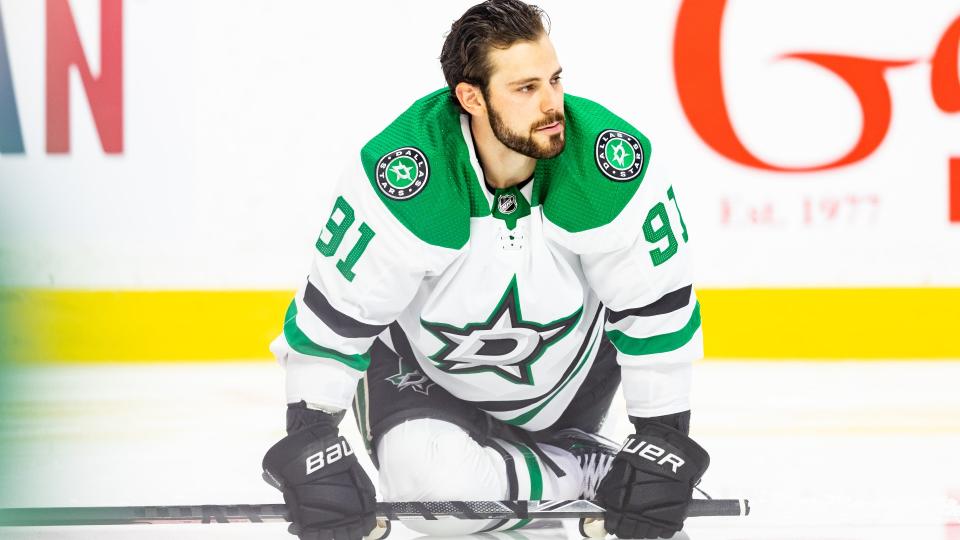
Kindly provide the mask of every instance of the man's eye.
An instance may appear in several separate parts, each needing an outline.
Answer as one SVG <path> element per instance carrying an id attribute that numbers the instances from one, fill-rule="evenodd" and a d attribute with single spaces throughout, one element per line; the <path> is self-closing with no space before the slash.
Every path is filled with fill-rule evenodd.
<path id="1" fill-rule="evenodd" d="M 529 92 L 533 90 L 533 85 L 525 85 L 517 89 L 521 92 L 525 93 Z"/>
<path id="2" fill-rule="evenodd" d="M 552 84 L 556 84 L 560 82 L 561 78 L 560 76 L 556 76 L 551 80 Z"/>

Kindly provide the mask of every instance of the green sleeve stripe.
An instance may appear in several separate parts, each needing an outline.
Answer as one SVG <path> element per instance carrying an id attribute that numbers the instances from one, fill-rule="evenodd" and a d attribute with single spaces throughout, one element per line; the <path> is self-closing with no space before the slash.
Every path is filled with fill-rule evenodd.
<path id="1" fill-rule="evenodd" d="M 607 336 L 615 347 L 621 352 L 629 355 L 638 356 L 669 352 L 676 350 L 688 343 L 692 338 L 701 325 L 700 304 L 697 302 L 690 318 L 684 327 L 674 332 L 645 338 L 637 338 L 631 337 L 618 330 L 607 331 Z"/>
<path id="2" fill-rule="evenodd" d="M 297 309 L 295 299 L 290 304 L 285 316 L 283 328 L 284 337 L 292 349 L 302 354 L 331 359 L 342 363 L 356 370 L 363 371 L 368 368 L 370 361 L 369 353 L 358 355 L 347 355 L 317 344 L 310 340 L 296 324 Z"/>

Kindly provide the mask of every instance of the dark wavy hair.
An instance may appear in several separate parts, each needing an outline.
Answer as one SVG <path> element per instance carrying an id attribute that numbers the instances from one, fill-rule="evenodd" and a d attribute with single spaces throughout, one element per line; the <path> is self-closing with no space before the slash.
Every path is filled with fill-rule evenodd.
<path id="1" fill-rule="evenodd" d="M 458 83 L 465 82 L 479 86 L 485 96 L 492 69 L 488 54 L 491 48 L 505 49 L 520 41 L 536 41 L 543 33 L 549 33 L 549 17 L 540 7 L 517 0 L 487 0 L 468 9 L 452 26 L 445 38 L 440 57 L 441 68 L 450 91 L 450 98 L 460 107 L 454 91 Z"/>

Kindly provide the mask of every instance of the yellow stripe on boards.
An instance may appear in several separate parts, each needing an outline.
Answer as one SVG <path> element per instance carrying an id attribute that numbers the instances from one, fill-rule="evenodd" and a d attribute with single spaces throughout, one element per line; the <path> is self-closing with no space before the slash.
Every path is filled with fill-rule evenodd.
<path id="1" fill-rule="evenodd" d="M 282 331 L 283 316 L 294 291 L 93 291 L 34 289 L 0 289 L 0 318 L 6 319 L 6 331 L 0 334 L 0 349 L 5 359 L 23 362 L 120 362 L 242 360 L 269 359 L 268 343 Z M 853 359 L 960 359 L 960 288 L 876 288 L 870 289 L 698 289 L 701 308 L 707 358 L 848 360 Z"/>
<path id="2" fill-rule="evenodd" d="M 859 288 L 855 289 L 709 289 L 696 291 L 701 301 L 706 356 L 718 358 L 874 359 L 916 358 L 921 359 L 960 359 L 960 288 Z"/>
<path id="3" fill-rule="evenodd" d="M 282 330 L 284 312 L 293 295 L 293 291 L 91 291 L 20 289 L 0 291 L 0 300 L 14 337 L 5 349 L 11 360 L 34 362 L 101 362 L 242 360 L 270 358 L 269 344 Z"/>

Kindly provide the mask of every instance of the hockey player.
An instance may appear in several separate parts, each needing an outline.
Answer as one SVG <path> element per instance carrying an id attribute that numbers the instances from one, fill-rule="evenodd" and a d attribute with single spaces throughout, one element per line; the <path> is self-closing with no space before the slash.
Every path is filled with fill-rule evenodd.
<path id="1" fill-rule="evenodd" d="M 691 362 L 702 355 L 699 305 L 693 290 L 686 244 L 688 235 L 673 185 L 657 173 L 649 140 L 629 123 L 590 100 L 564 94 L 560 67 L 541 9 L 516 0 L 490 0 L 471 8 L 452 25 L 439 58 L 448 87 L 423 97 L 365 145 L 332 196 L 309 275 L 287 310 L 282 332 L 271 348 L 286 369 L 287 435 L 268 451 L 263 461 L 266 478 L 282 491 L 293 521 L 291 532 L 312 540 L 356 540 L 373 529 L 376 490 L 337 427 L 350 404 L 379 475 L 379 493 L 384 500 L 476 500 L 596 498 L 607 510 L 606 528 L 624 539 L 669 536 L 682 528 L 693 487 L 708 466 L 708 454 L 688 436 Z M 620 450 L 595 436 L 620 382 L 635 431 Z M 525 522 L 427 521 L 407 525 L 422 532 L 452 534 L 520 527 Z"/>

